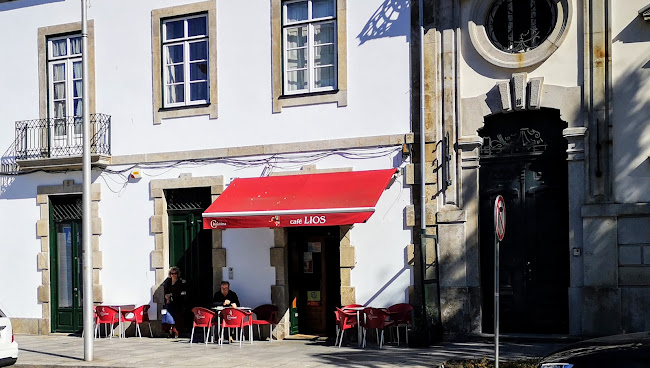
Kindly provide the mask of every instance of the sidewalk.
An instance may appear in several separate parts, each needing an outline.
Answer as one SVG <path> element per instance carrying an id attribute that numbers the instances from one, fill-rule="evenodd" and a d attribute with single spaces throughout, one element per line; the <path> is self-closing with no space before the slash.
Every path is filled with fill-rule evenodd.
<path id="1" fill-rule="evenodd" d="M 241 348 L 236 344 L 220 346 L 216 344 L 188 343 L 188 339 L 139 338 L 113 339 L 102 338 L 94 341 L 94 361 L 84 362 L 84 342 L 82 338 L 58 334 L 46 336 L 16 335 L 19 346 L 19 357 L 16 366 L 45 368 L 54 367 L 159 367 L 163 366 L 180 367 L 206 367 L 210 366 L 249 367 L 384 367 L 406 366 L 411 367 L 434 367 L 452 359 L 480 358 L 484 356 L 493 357 L 493 345 L 489 342 L 443 343 L 424 349 L 407 348 L 389 345 L 380 351 L 373 343 L 365 349 L 344 346 L 340 348 L 333 346 L 333 342 L 322 339 L 310 340 L 256 341 L 251 345 L 245 342 Z M 500 360 L 522 359 L 542 356 L 563 345 L 556 343 L 517 343 L 507 342 L 500 345 Z"/>

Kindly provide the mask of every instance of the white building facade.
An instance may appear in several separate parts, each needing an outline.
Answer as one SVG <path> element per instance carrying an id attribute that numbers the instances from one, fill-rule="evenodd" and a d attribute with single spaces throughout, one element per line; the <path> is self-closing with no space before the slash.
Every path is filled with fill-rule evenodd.
<path id="1" fill-rule="evenodd" d="M 228 280 L 245 307 L 271 303 L 280 307 L 282 322 L 278 334 L 333 332 L 333 307 L 353 303 L 383 307 L 408 301 L 413 282 L 410 261 L 412 230 L 404 220 L 407 207 L 412 206 L 411 189 L 402 176 L 410 159 L 402 147 L 411 143 L 410 11 L 407 6 L 385 14 L 383 1 L 310 0 L 300 1 L 89 1 L 89 50 L 81 50 L 80 2 L 75 0 L 27 2 L 20 0 L 0 3 L 0 25 L 13 34 L 6 46 L 15 56 L 1 62 L 7 73 L 0 92 L 3 102 L 0 143 L 6 150 L 2 158 L 2 187 L 0 191 L 1 275 L 14 281 L 0 286 L 2 308 L 13 316 L 18 333 L 78 332 L 81 325 L 81 139 L 81 100 L 88 97 L 92 124 L 92 232 L 94 304 L 151 304 L 150 318 L 157 319 L 163 302 L 161 286 L 171 266 L 178 265 L 188 282 L 188 308 L 208 305 L 221 280 Z M 396 168 L 396 174 L 382 193 L 368 222 L 315 227 L 202 230 L 201 213 L 237 178 L 383 170 Z M 81 92 L 81 58 L 88 57 L 89 92 Z"/>

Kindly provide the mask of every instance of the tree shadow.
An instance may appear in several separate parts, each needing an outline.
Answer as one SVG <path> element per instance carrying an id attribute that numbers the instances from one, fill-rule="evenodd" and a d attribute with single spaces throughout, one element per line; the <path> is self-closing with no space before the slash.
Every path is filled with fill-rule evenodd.
<path id="1" fill-rule="evenodd" d="M 410 42 L 410 2 L 406 0 L 385 0 L 375 12 L 364 26 L 362 30 L 357 37 L 360 41 L 359 45 L 363 45 L 366 42 L 375 39 L 382 38 L 399 37 L 404 36 L 406 42 Z"/>

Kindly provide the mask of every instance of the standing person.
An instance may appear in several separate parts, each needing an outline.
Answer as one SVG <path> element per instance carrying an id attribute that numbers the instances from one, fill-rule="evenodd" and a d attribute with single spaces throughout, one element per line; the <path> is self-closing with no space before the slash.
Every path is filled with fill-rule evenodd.
<path id="1" fill-rule="evenodd" d="M 230 290 L 230 283 L 227 281 L 222 281 L 221 283 L 220 290 L 215 293 L 213 297 L 213 306 L 222 306 L 237 307 L 240 303 L 237 295 L 234 291 Z"/>
<path id="2" fill-rule="evenodd" d="M 174 320 L 175 324 L 162 324 L 163 331 L 168 331 L 171 337 L 178 337 L 180 329 L 182 332 L 184 316 L 184 304 L 186 292 L 186 281 L 180 278 L 180 269 L 174 265 L 169 271 L 169 277 L 163 282 L 166 308 L 168 313 L 170 313 Z"/>

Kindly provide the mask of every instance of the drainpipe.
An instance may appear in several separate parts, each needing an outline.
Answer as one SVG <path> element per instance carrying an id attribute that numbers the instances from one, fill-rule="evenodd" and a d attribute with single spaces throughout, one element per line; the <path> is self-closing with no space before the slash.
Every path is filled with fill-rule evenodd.
<path id="1" fill-rule="evenodd" d="M 423 0 L 419 0 L 419 6 L 418 10 L 419 16 L 419 27 L 420 35 L 419 54 L 420 58 L 419 63 L 420 69 L 419 73 L 420 93 L 420 117 L 419 121 L 420 139 L 420 177 L 421 181 L 420 200 L 421 219 L 420 260 L 421 267 L 420 274 L 420 280 L 422 308 L 422 315 L 424 322 L 426 340 L 426 345 L 429 345 L 429 320 L 427 314 L 427 310 L 425 294 L 425 282 L 426 259 L 425 255 L 426 229 L 426 173 L 425 166 L 426 162 L 425 147 L 426 143 L 425 130 L 425 88 L 424 45 L 424 24 L 423 13 L 424 9 Z"/>
<path id="2" fill-rule="evenodd" d="M 91 175 L 90 152 L 89 85 L 88 59 L 89 55 L 88 49 L 87 12 L 87 0 L 81 0 L 82 30 L 82 124 L 83 128 L 82 185 L 82 243 L 83 271 L 82 275 L 83 285 L 82 298 L 84 342 L 84 361 L 93 361 L 94 334 L 93 325 L 93 274 L 91 224 Z"/>

